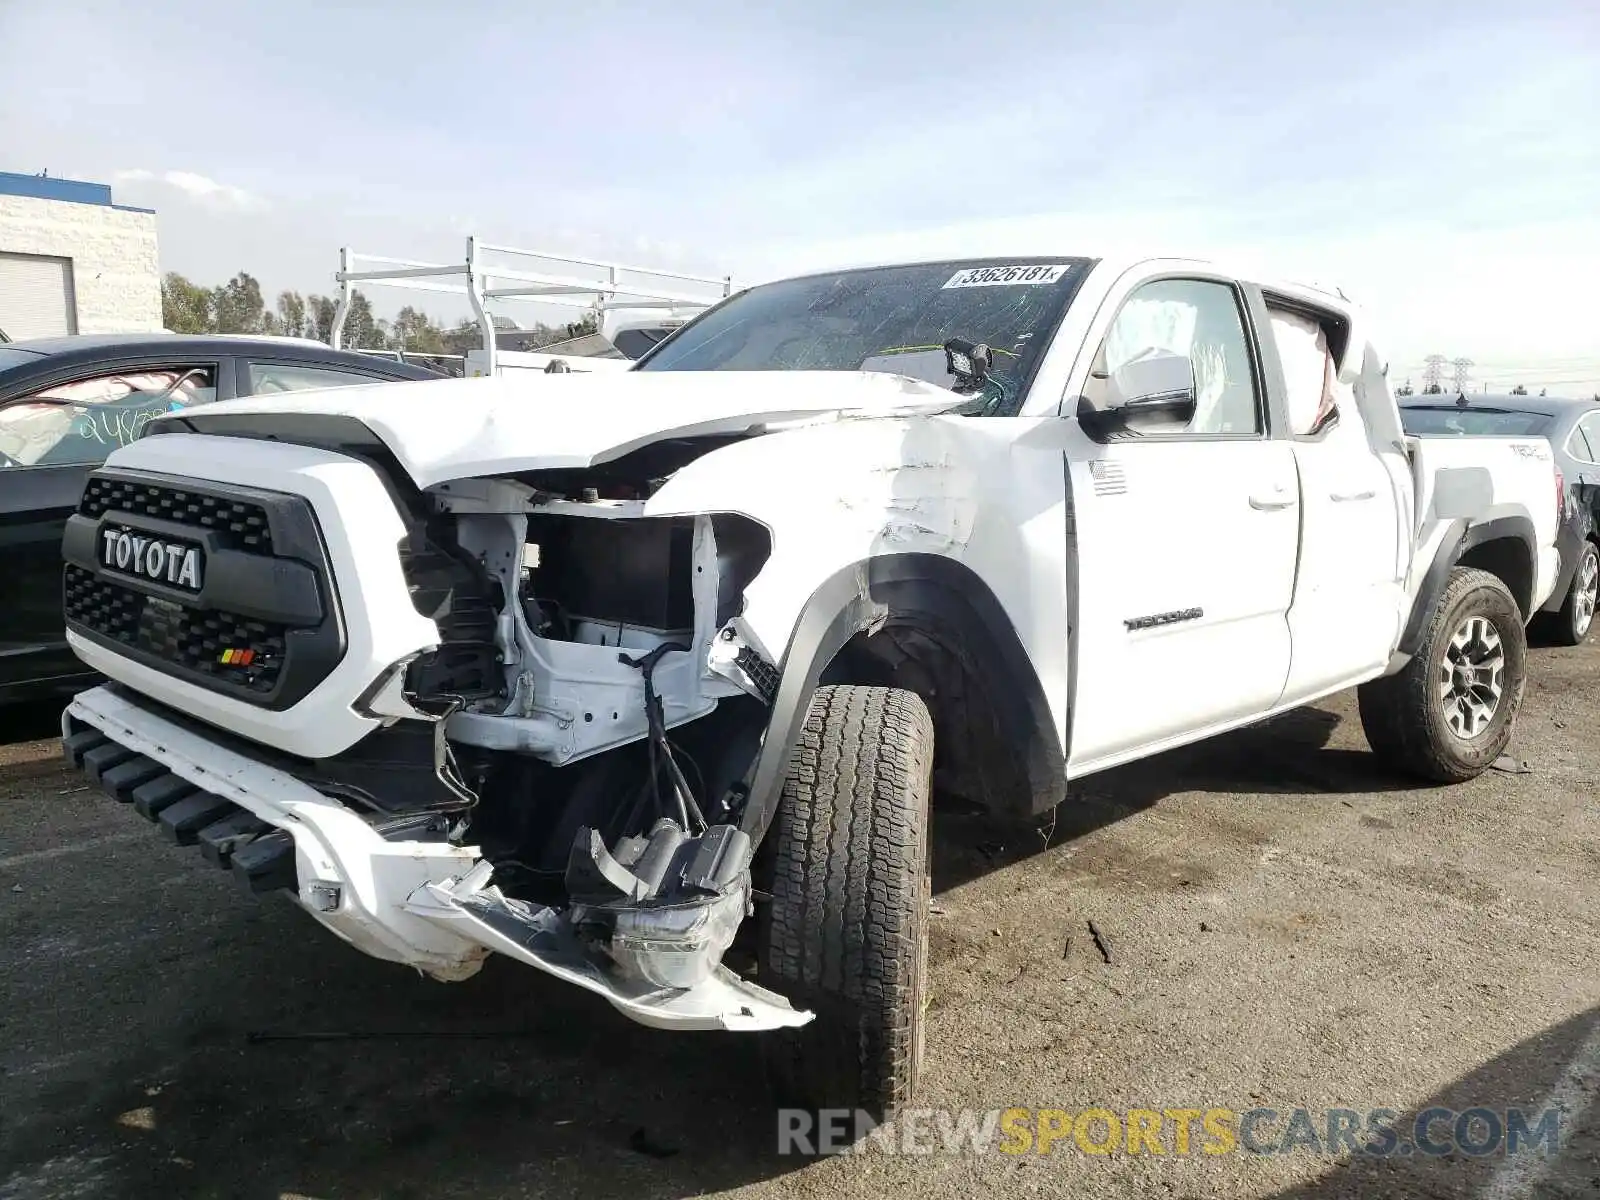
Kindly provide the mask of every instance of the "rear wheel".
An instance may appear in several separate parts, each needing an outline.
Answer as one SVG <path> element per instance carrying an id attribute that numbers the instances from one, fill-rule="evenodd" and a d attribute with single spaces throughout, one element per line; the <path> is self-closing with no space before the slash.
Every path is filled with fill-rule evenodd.
<path id="1" fill-rule="evenodd" d="M 770 836 L 774 843 L 771 895 L 759 927 L 760 982 L 816 1015 L 807 1026 L 766 1035 L 767 1070 L 777 1101 L 786 1108 L 856 1110 L 877 1123 L 888 1119 L 913 1096 L 920 1068 L 926 983 L 929 892 L 927 825 L 934 738 L 927 708 L 914 693 L 883 687 L 833 686 L 819 688 L 811 703 Z"/>
<path id="2" fill-rule="evenodd" d="M 1455 567 L 1432 612 L 1418 651 L 1399 673 L 1362 685 L 1358 690 L 1360 717 L 1370 745 L 1376 753 L 1404 772 L 1435 782 L 1462 782 L 1482 774 L 1506 749 L 1525 685 L 1526 635 L 1519 605 L 1501 580 L 1483 570 Z"/>
<path id="3" fill-rule="evenodd" d="M 1580 555 L 1567 596 L 1561 608 L 1548 624 L 1552 638 L 1563 645 L 1574 646 L 1582 644 L 1589 635 L 1600 600 L 1600 555 L 1594 543 L 1586 542 Z"/>

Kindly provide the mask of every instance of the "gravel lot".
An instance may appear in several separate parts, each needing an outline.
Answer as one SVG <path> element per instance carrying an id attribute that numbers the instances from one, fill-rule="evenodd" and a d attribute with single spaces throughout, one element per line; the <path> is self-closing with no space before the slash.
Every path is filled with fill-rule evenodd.
<path id="1" fill-rule="evenodd" d="M 1557 1158 L 1352 1159 L 1310 1155 L 1084 1156 L 1066 1142 L 1048 1156 L 871 1153 L 813 1163 L 776 1155 L 753 1042 L 729 1035 L 667 1035 L 632 1026 L 599 1002 L 501 959 L 465 985 L 438 985 L 349 951 L 284 901 L 251 901 L 192 852 L 169 847 L 137 816 L 90 791 L 58 763 L 50 713 L 0 712 L 11 745 L 0 748 L 0 1197 L 608 1197 L 906 1195 L 1292 1197 L 1594 1196 L 1600 1189 L 1600 1114 L 1582 1115 L 1600 1080 L 1600 939 L 1592 915 L 1600 853 L 1600 645 L 1534 652 L 1518 747 L 1533 773 L 1499 773 L 1455 789 L 1399 789 L 1371 763 L 1348 696 L 1224 739 L 1084 781 L 1048 836 L 951 811 L 938 814 L 927 1105 L 940 1107 L 1393 1108 L 1574 1104 Z M 1086 930 L 1091 918 L 1112 946 L 1108 965 Z M 333 1039 L 251 1039 L 260 1034 L 342 1033 Z"/>

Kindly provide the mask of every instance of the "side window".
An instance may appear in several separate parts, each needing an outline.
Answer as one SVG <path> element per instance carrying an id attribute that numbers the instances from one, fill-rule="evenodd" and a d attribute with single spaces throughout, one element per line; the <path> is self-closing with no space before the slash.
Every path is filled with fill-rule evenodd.
<path id="1" fill-rule="evenodd" d="M 1141 284 L 1125 301 L 1103 342 L 1104 369 L 1114 376 L 1119 367 L 1153 354 L 1176 354 L 1188 358 L 1193 372 L 1197 403 L 1194 417 L 1183 433 L 1189 435 L 1249 435 L 1263 432 L 1257 384 L 1237 293 L 1230 285 L 1212 281 L 1172 279 Z"/>
<path id="2" fill-rule="evenodd" d="M 248 363 L 248 378 L 250 394 L 256 395 L 377 383 L 383 381 L 375 376 L 333 368 L 313 366 L 299 363 L 269 361 Z"/>
<path id="3" fill-rule="evenodd" d="M 216 396 L 216 366 L 210 365 L 160 367 L 142 367 L 51 386 L 32 395 L 14 400 L 0 408 L 0 468 L 97 465 L 115 449 L 136 439 L 150 421 L 166 413 L 213 401 Z"/>
<path id="4" fill-rule="evenodd" d="M 1569 442 L 1568 451 L 1574 457 L 1590 463 L 1600 463 L 1600 411 L 1586 416 L 1581 420 Z"/>

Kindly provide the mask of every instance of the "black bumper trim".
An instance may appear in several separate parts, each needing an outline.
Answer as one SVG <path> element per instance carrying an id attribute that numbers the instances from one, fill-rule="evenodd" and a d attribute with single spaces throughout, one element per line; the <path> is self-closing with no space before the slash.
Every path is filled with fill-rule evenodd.
<path id="1" fill-rule="evenodd" d="M 245 846 L 260 836 L 271 832 L 273 827 L 246 811 L 239 810 L 199 830 L 197 838 L 203 857 L 215 866 L 226 868 L 235 849 Z"/>
<path id="2" fill-rule="evenodd" d="M 99 784 L 105 772 L 136 757 L 135 751 L 109 741 L 88 751 L 83 755 L 81 767 L 93 782 Z"/>
<path id="3" fill-rule="evenodd" d="M 243 890 L 257 894 L 283 890 L 299 891 L 293 836 L 224 798 L 198 788 L 168 770 L 163 764 L 120 744 L 98 730 L 67 715 L 63 751 L 66 761 L 85 772 L 106 794 L 157 825 L 169 839 L 183 846 L 198 846 L 207 862 L 231 872 Z"/>
<path id="4" fill-rule="evenodd" d="M 103 772 L 100 781 L 101 788 L 114 799 L 121 803 L 131 803 L 135 789 L 168 773 L 160 763 L 145 756 L 137 756 Z"/>
<path id="5" fill-rule="evenodd" d="M 153 822 L 158 820 L 160 813 L 173 804 L 195 793 L 197 789 L 182 778 L 171 774 L 167 774 L 135 789 L 132 794 L 133 808 L 144 818 Z"/>
<path id="6" fill-rule="evenodd" d="M 86 752 L 108 742 L 107 738 L 97 729 L 85 727 L 63 739 L 63 752 L 66 761 L 75 769 L 82 769 L 84 756 Z"/>
<path id="7" fill-rule="evenodd" d="M 160 813 L 158 823 L 165 834 L 178 845 L 189 846 L 197 844 L 200 830 L 232 814 L 244 811 L 229 801 L 208 792 L 198 792 L 169 806 Z"/>

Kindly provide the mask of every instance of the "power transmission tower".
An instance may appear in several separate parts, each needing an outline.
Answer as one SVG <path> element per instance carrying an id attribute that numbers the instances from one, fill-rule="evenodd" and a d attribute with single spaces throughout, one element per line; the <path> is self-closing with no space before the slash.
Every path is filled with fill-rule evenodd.
<path id="1" fill-rule="evenodd" d="M 1454 368 L 1454 389 L 1460 394 L 1464 392 L 1468 378 L 1469 369 L 1474 365 L 1474 361 L 1464 357 L 1457 357 L 1452 364 Z"/>
<path id="2" fill-rule="evenodd" d="M 1436 353 L 1425 357 L 1424 386 L 1424 394 L 1437 394 L 1441 389 L 1441 381 L 1443 369 L 1446 360 L 1444 356 Z"/>

